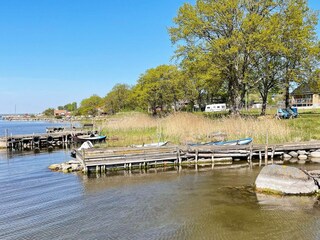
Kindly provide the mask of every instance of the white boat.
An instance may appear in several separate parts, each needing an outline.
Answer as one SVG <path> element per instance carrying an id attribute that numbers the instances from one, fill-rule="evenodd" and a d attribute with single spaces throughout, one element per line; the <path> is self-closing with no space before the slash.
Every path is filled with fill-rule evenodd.
<path id="1" fill-rule="evenodd" d="M 158 142 L 156 143 L 151 143 L 139 145 L 131 145 L 131 147 L 138 147 L 136 148 L 143 147 L 159 147 L 164 146 L 169 142 Z"/>

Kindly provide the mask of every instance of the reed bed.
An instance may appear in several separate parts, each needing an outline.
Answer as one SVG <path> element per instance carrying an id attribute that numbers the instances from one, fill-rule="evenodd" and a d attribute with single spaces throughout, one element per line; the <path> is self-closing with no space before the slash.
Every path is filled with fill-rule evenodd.
<path id="1" fill-rule="evenodd" d="M 290 126 L 286 121 L 281 121 L 268 117 L 259 118 L 255 117 L 236 118 L 230 117 L 224 117 L 217 119 L 210 119 L 202 115 L 181 112 L 173 114 L 163 118 L 155 118 L 148 115 L 140 113 L 130 113 L 119 116 L 110 117 L 102 123 L 103 132 L 112 140 L 107 142 L 111 146 L 128 146 L 134 144 L 138 144 L 162 141 L 169 141 L 178 144 L 184 144 L 192 142 L 204 142 L 222 140 L 230 140 L 248 137 L 252 137 L 255 143 L 264 143 L 268 140 L 269 143 L 279 143 L 291 141 L 298 141 L 305 140 L 295 131 Z M 223 138 L 219 137 L 219 133 L 222 133 Z"/>

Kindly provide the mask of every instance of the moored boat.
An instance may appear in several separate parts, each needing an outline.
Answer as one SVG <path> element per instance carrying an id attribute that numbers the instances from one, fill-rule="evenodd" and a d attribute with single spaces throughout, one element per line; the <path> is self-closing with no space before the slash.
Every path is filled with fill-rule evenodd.
<path id="1" fill-rule="evenodd" d="M 79 151 L 83 149 L 89 149 L 94 147 L 92 143 L 89 141 L 85 141 L 77 150 L 75 149 L 72 150 L 70 155 L 72 156 L 70 157 L 76 158 L 76 151 Z"/>
<path id="2" fill-rule="evenodd" d="M 251 138 L 245 138 L 236 140 L 223 141 L 219 141 L 203 143 L 188 144 L 188 145 L 193 146 L 200 146 L 205 145 L 203 146 L 214 145 L 220 146 L 225 145 L 245 145 L 249 144 L 254 140 Z"/>
<path id="3" fill-rule="evenodd" d="M 131 145 L 131 147 L 157 147 L 164 146 L 169 142 L 158 142 L 154 143 L 151 143 L 139 145 Z"/>
<path id="4" fill-rule="evenodd" d="M 92 135 L 78 135 L 73 137 L 74 142 L 82 143 L 87 141 L 96 142 L 104 142 L 106 140 L 106 136 L 103 136 L 95 134 L 90 134 Z"/>

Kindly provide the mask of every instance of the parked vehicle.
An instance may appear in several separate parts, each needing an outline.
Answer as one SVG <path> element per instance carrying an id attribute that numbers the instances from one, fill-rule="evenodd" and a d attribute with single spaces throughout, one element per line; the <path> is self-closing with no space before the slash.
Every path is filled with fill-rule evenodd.
<path id="1" fill-rule="evenodd" d="M 225 111 L 227 110 L 226 105 L 226 103 L 221 103 L 219 104 L 214 104 L 206 105 L 205 112 L 214 112 Z"/>

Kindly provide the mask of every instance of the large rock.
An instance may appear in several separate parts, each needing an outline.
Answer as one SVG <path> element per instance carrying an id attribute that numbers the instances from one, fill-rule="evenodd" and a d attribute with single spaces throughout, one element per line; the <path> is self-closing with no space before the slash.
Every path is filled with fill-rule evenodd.
<path id="1" fill-rule="evenodd" d="M 313 178 L 309 176 L 301 170 L 297 168 L 286 166 L 270 165 L 264 167 L 261 171 L 257 178 L 255 183 L 256 189 L 260 191 L 267 192 L 285 194 L 313 194 L 319 190 Z"/>

